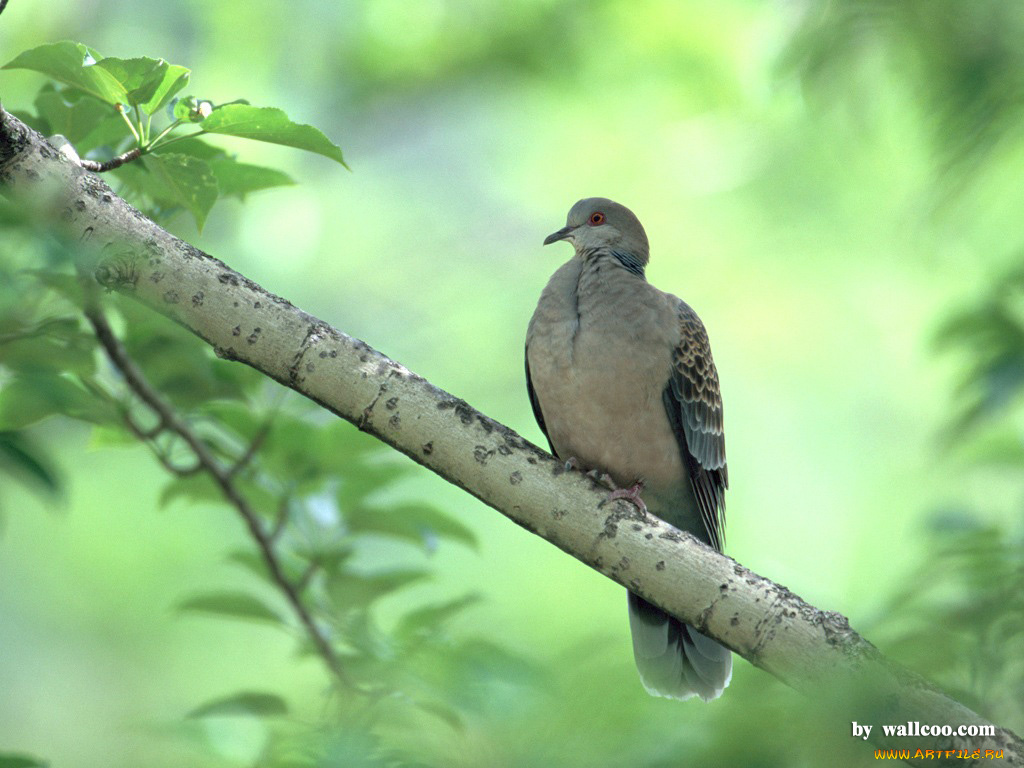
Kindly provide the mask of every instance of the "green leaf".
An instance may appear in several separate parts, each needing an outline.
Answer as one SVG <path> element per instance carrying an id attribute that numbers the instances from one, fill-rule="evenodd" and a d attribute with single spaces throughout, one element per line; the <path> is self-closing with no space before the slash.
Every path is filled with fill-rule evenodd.
<path id="1" fill-rule="evenodd" d="M 50 269 L 25 269 L 24 273 L 32 276 L 41 283 L 78 306 L 83 306 L 83 293 L 81 284 L 75 275 Z"/>
<path id="2" fill-rule="evenodd" d="M 206 613 L 240 619 L 268 623 L 278 626 L 284 624 L 283 618 L 260 600 L 246 593 L 234 591 L 226 591 L 192 596 L 177 605 L 179 611 L 189 611 Z"/>
<path id="3" fill-rule="evenodd" d="M 219 106 L 199 124 L 207 132 L 234 136 L 294 147 L 320 154 L 345 165 L 341 149 L 333 143 L 319 130 L 309 125 L 291 122 L 283 110 L 267 107 L 257 107 L 240 104 Z"/>
<path id="4" fill-rule="evenodd" d="M 435 631 L 444 624 L 468 607 L 480 601 L 480 595 L 471 594 L 443 603 L 421 607 L 406 614 L 400 619 L 395 629 L 395 634 L 405 640 L 409 640 L 423 632 Z"/>
<path id="5" fill-rule="evenodd" d="M 165 394 L 177 407 L 188 411 L 214 399 L 244 399 L 245 393 L 265 384 L 261 376 L 247 366 L 226 366 L 218 360 L 211 349 L 187 331 L 163 317 L 134 302 L 116 300 L 125 328 L 124 340 L 129 352 L 146 373 L 152 385 Z M 193 301 L 193 296 L 178 296 L 179 301 Z"/>
<path id="6" fill-rule="evenodd" d="M 187 155 L 208 161 L 228 155 L 224 149 L 207 143 L 198 138 L 189 137 L 178 140 L 166 147 L 162 144 L 157 145 L 150 154 L 160 154 L 175 153 Z"/>
<path id="7" fill-rule="evenodd" d="M 87 46 L 69 40 L 40 46 L 24 52 L 2 68 L 7 69 L 27 69 L 43 73 L 58 81 L 87 93 L 109 104 L 128 103 L 128 93 L 121 83 L 107 69 L 96 66 L 95 62 L 102 59 L 101 55 Z"/>
<path id="8" fill-rule="evenodd" d="M 287 705 L 281 697 L 274 694 L 255 692 L 240 692 L 230 696 L 214 700 L 203 704 L 189 712 L 185 717 L 196 718 L 212 716 L 222 716 L 245 715 L 260 717 L 277 717 L 286 715 L 288 711 Z"/>
<path id="9" fill-rule="evenodd" d="M 47 768 L 50 764 L 35 758 L 22 754 L 0 753 L 0 768 Z"/>
<path id="10" fill-rule="evenodd" d="M 167 197 L 156 196 L 156 200 L 171 202 L 185 207 L 196 220 L 197 228 L 201 231 L 210 210 L 216 201 L 218 194 L 217 184 L 209 165 L 204 161 L 185 155 L 175 153 L 148 157 L 145 161 L 147 167 L 160 184 L 169 193 Z"/>
<path id="11" fill-rule="evenodd" d="M 74 101 L 65 98 L 65 93 L 54 88 L 51 84 L 47 84 L 36 96 L 35 105 L 40 116 L 46 120 L 49 128 L 48 135 L 61 134 L 69 140 L 80 154 L 96 147 L 106 145 L 115 146 L 130 135 L 124 121 L 111 106 L 91 97 L 80 98 Z"/>
<path id="12" fill-rule="evenodd" d="M 95 369 L 94 351 L 96 347 L 95 338 L 79 329 L 78 321 L 74 318 L 61 317 L 47 319 L 31 327 L 13 329 L 6 334 L 7 338 L 0 342 L 0 363 L 12 370 L 24 374 L 56 376 L 61 373 L 72 372 L 89 376 Z"/>
<path id="13" fill-rule="evenodd" d="M 98 61 L 96 66 L 104 69 L 114 77 L 126 92 L 127 103 L 134 107 L 146 102 L 153 98 L 157 88 L 161 86 L 169 66 L 166 61 L 144 57 L 125 59 L 114 57 L 107 57 Z"/>
<path id="14" fill-rule="evenodd" d="M 50 129 L 48 121 L 40 115 L 19 110 L 8 110 L 8 112 L 34 130 L 45 136 L 51 136 L 56 132 Z"/>
<path id="15" fill-rule="evenodd" d="M 232 400 L 216 399 L 211 399 L 198 406 L 203 416 L 247 443 L 253 439 L 257 433 L 264 428 L 266 421 L 254 412 L 254 407 L 251 403 Z"/>
<path id="16" fill-rule="evenodd" d="M 152 115 L 161 109 L 180 91 L 188 84 L 191 72 L 188 68 L 177 65 L 168 65 L 151 98 L 140 106 L 147 114 Z"/>
<path id="17" fill-rule="evenodd" d="M 200 231 L 210 210 L 218 198 L 217 182 L 207 162 L 194 157 L 176 153 L 147 154 L 140 162 L 127 164 L 117 169 L 117 175 L 132 187 L 145 194 L 158 203 L 169 206 L 185 208 L 192 214 Z"/>
<path id="18" fill-rule="evenodd" d="M 218 503 L 224 500 L 222 493 L 208 474 L 200 473 L 181 477 L 173 477 L 163 488 L 158 499 L 158 508 L 163 509 L 180 499 L 190 502 L 207 502 Z"/>
<path id="19" fill-rule="evenodd" d="M 475 533 L 469 528 L 439 510 L 425 504 L 415 503 L 404 503 L 385 508 L 361 507 L 345 510 L 345 518 L 351 533 L 376 534 L 409 540 L 431 550 L 435 544 L 434 539 L 438 537 L 458 541 L 472 548 L 476 548 L 478 543 Z M 344 505 L 346 498 L 346 485 L 339 492 L 339 504 Z"/>
<path id="20" fill-rule="evenodd" d="M 113 448 L 133 447 L 138 445 L 138 439 L 127 430 L 124 425 L 109 424 L 111 425 L 97 425 L 91 431 L 88 444 L 89 449 L 94 450 Z"/>
<path id="21" fill-rule="evenodd" d="M 293 185 L 297 183 L 287 174 L 272 168 L 240 163 L 229 157 L 221 157 L 210 162 L 211 169 L 216 179 L 221 196 L 233 196 L 244 201 L 246 195 L 252 192 L 279 186 Z"/>
<path id="22" fill-rule="evenodd" d="M 37 375 L 33 376 L 19 376 L 6 383 L 0 391 L 0 430 L 14 430 L 23 428 L 51 415 L 59 413 L 83 420 L 99 423 L 112 415 L 109 409 L 77 383 L 65 377 Z"/>
<path id="23" fill-rule="evenodd" d="M 23 477 L 52 496 L 58 495 L 62 490 L 61 480 L 47 456 L 24 433 L 13 431 L 2 431 L 0 435 L 0 468 L 5 472 Z"/>
<path id="24" fill-rule="evenodd" d="M 352 547 L 343 542 L 327 542 L 319 542 L 306 546 L 299 545 L 294 548 L 295 554 L 310 563 L 315 563 L 329 574 L 337 573 L 348 560 L 356 553 Z"/>
<path id="25" fill-rule="evenodd" d="M 377 599 L 431 576 L 429 571 L 417 569 L 402 569 L 367 575 L 356 574 L 349 571 L 343 571 L 332 574 L 327 585 L 328 592 L 336 605 L 344 609 L 365 608 Z"/>
<path id="26" fill-rule="evenodd" d="M 226 559 L 230 562 L 238 565 L 254 575 L 266 580 L 270 581 L 269 575 L 265 561 L 256 553 L 248 549 L 241 549 L 230 552 Z"/>
<path id="27" fill-rule="evenodd" d="M 414 700 L 414 703 L 418 708 L 440 719 L 447 724 L 454 730 L 460 733 L 464 733 L 466 729 L 464 720 L 462 716 L 456 708 L 443 701 Z"/>

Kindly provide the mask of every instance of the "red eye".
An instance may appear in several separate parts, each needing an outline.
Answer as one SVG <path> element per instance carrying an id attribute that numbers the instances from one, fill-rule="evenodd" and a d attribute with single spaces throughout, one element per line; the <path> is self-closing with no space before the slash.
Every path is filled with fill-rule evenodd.
<path id="1" fill-rule="evenodd" d="M 588 223 L 592 226 L 602 225 L 605 221 L 605 215 L 600 212 L 594 212 L 590 217 Z"/>

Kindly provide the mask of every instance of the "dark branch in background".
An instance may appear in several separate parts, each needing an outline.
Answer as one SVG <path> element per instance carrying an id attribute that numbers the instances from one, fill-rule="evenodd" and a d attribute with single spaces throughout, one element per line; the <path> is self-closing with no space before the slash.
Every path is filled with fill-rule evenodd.
<path id="1" fill-rule="evenodd" d="M 91 291 L 86 290 L 85 314 L 109 360 L 122 375 L 130 390 L 158 416 L 158 425 L 149 431 L 139 429 L 129 414 L 125 413 L 127 427 L 140 439 L 150 445 L 164 466 L 179 477 L 203 471 L 214 480 L 224 497 L 243 519 L 251 536 L 257 544 L 263 561 L 273 581 L 283 594 L 327 667 L 337 680 L 354 691 L 363 692 L 347 675 L 331 645 L 306 608 L 301 595 L 312 573 L 303 573 L 299 584 L 293 584 L 284 573 L 274 546 L 277 531 L 266 532 L 258 515 L 234 482 L 235 473 L 250 460 L 266 436 L 267 427 L 259 432 L 242 458 L 231 469 L 225 469 L 202 440 L 177 414 L 173 408 L 150 384 L 115 334 Z M 186 443 L 195 456 L 196 466 L 182 470 L 171 464 L 168 456 L 153 445 L 152 439 L 165 430 Z"/>
<path id="2" fill-rule="evenodd" d="M 246 468 L 253 458 L 258 452 L 269 433 L 271 425 L 268 419 L 259 429 L 251 441 L 244 454 L 232 465 L 228 471 L 228 477 L 233 477 L 237 475 Z"/>
<path id="3" fill-rule="evenodd" d="M 94 172 L 103 172 L 115 169 L 142 156 L 142 150 L 137 147 L 106 161 L 100 162 L 87 159 L 79 159 L 79 163 L 84 169 Z M 1 3 L 7 0 L 0 0 Z M 0 7 L 0 12 L 2 12 L 2 7 Z"/>
<path id="4" fill-rule="evenodd" d="M 2 14 L 7 5 L 8 1 L 9 0 L 0 0 L 0 14 Z"/>

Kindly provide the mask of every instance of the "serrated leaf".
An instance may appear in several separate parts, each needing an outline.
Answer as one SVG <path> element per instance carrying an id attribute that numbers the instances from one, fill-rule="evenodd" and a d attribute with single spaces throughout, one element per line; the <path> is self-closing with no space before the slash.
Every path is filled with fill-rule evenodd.
<path id="1" fill-rule="evenodd" d="M 70 101 L 65 98 L 65 93 L 54 88 L 51 84 L 47 84 L 37 95 L 34 103 L 41 117 L 47 121 L 48 135 L 61 134 L 69 140 L 80 154 L 99 146 L 114 145 L 129 136 L 127 127 L 122 119 L 110 105 L 90 97 Z"/>
<path id="2" fill-rule="evenodd" d="M 319 154 L 334 160 L 346 167 L 340 148 L 329 140 L 320 130 L 312 126 L 292 122 L 283 110 L 270 107 L 257 107 L 241 104 L 231 104 L 214 108 L 213 112 L 200 123 L 200 127 L 205 131 L 294 147 Z"/>
<path id="3" fill-rule="evenodd" d="M 133 189 L 165 207 L 184 208 L 192 214 L 200 231 L 218 195 L 217 183 L 208 164 L 200 159 L 177 153 L 150 153 L 139 161 L 125 164 L 114 171 L 115 175 Z"/>
<path id="4" fill-rule="evenodd" d="M 288 712 L 288 708 L 285 702 L 281 697 L 274 694 L 255 692 L 241 692 L 211 701 L 203 704 L 189 712 L 185 717 L 196 718 L 215 716 L 223 716 L 246 715 L 258 717 L 274 717 L 285 716 Z"/>
<path id="5" fill-rule="evenodd" d="M 95 62 L 103 58 L 96 51 L 80 43 L 69 41 L 42 45 L 22 53 L 5 65 L 4 69 L 27 69 L 43 73 L 58 81 L 87 93 L 111 105 L 127 102 L 127 92 L 118 80 L 106 69 L 96 66 Z"/>
<path id="6" fill-rule="evenodd" d="M 152 115 L 161 109 L 179 92 L 189 83 L 191 71 L 185 67 L 169 64 L 163 74 L 162 79 L 155 89 L 151 98 L 140 106 L 147 114 Z"/>
<path id="7" fill-rule="evenodd" d="M 134 107 L 146 102 L 153 98 L 156 91 L 161 85 L 169 66 L 164 60 L 145 57 L 126 59 L 115 57 L 104 57 L 95 64 L 111 74 L 126 92 L 126 103 Z"/>
<path id="8" fill-rule="evenodd" d="M 216 178 L 221 196 L 233 196 L 244 201 L 246 195 L 252 192 L 280 186 L 294 185 L 296 182 L 287 174 L 272 168 L 240 163 L 229 157 L 223 157 L 210 161 L 211 170 Z"/>
<path id="9" fill-rule="evenodd" d="M 36 758 L 21 754 L 4 753 L 0 755 L 0 768 L 48 768 L 49 764 Z"/>
<path id="10" fill-rule="evenodd" d="M 285 623 L 282 617 L 257 598 L 246 593 L 234 591 L 224 591 L 193 596 L 178 604 L 177 609 L 183 612 L 197 612 L 232 618 L 268 623 L 279 626 Z"/>
<path id="11" fill-rule="evenodd" d="M 200 231 L 210 210 L 218 198 L 217 182 L 208 164 L 200 159 L 177 153 L 169 153 L 157 155 L 149 155 L 143 162 L 155 181 L 151 195 L 155 200 L 182 206 L 192 214 Z"/>

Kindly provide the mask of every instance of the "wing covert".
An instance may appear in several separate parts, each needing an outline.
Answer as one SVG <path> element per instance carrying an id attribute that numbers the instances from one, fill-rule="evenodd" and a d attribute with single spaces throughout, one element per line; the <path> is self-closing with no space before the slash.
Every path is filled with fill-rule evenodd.
<path id="1" fill-rule="evenodd" d="M 718 375 L 712 357 L 707 333 L 696 313 L 684 302 L 679 300 L 679 321 L 680 341 L 673 351 L 671 375 L 663 394 L 664 404 L 690 475 L 692 486 L 703 521 L 712 545 L 721 551 L 724 539 L 725 505 L 724 492 L 728 486 L 728 478 L 725 449 L 722 402 Z"/>

